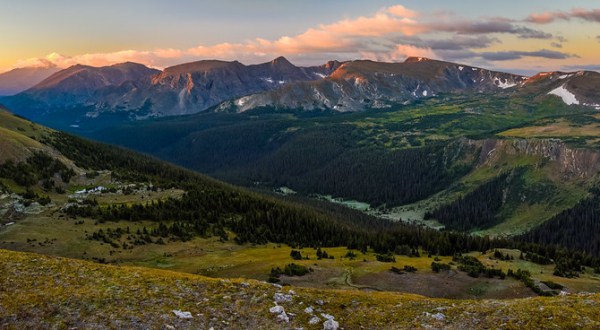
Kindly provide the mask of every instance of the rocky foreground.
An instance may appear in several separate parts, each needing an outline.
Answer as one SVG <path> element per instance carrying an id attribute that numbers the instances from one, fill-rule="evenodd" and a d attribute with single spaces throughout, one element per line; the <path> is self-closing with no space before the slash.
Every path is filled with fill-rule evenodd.
<path id="1" fill-rule="evenodd" d="M 600 294 L 581 294 L 547 298 L 535 298 L 511 300 L 484 300 L 480 301 L 432 299 L 414 295 L 378 292 L 341 291 L 283 287 L 255 281 L 214 279 L 188 274 L 134 267 L 117 267 L 76 260 L 0 250 L 0 329 L 48 328 L 67 329 L 248 329 L 392 329 L 416 328 L 455 329 L 490 328 L 515 329 L 538 328 L 563 328 L 600 329 Z"/>

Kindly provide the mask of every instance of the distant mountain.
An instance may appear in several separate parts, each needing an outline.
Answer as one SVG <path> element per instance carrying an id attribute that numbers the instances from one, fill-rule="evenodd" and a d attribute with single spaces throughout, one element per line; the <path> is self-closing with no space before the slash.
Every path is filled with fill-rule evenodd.
<path id="1" fill-rule="evenodd" d="M 0 74 L 0 96 L 14 95 L 27 89 L 37 84 L 46 78 L 60 70 L 57 66 L 52 66 L 50 67 L 33 67 L 17 68 Z"/>
<path id="2" fill-rule="evenodd" d="M 151 117 L 187 114 L 199 112 L 233 98 L 276 89 L 294 82 L 321 79 L 331 73 L 341 64 L 335 60 L 322 66 L 306 67 L 296 67 L 282 56 L 266 63 L 246 66 L 237 61 L 229 62 L 213 60 L 206 60 L 183 64 L 167 68 L 162 72 L 134 63 L 126 63 L 105 67 L 96 67 L 76 65 L 56 73 L 33 87 L 13 97 L 6 98 L 3 102 L 19 113 L 35 118 L 47 115 L 61 118 L 56 120 L 80 118 L 93 118 L 106 114 L 124 114 L 125 118 L 136 119 Z"/>
<path id="3" fill-rule="evenodd" d="M 488 70 L 472 66 L 412 56 L 402 63 L 390 63 L 361 60 L 346 62 L 332 61 L 320 66 L 306 67 L 295 66 L 282 56 L 264 64 L 245 65 L 237 61 L 206 60 L 176 65 L 160 71 L 134 63 L 124 63 L 106 67 L 74 66 L 56 73 L 28 90 L 11 97 L 3 98 L 2 102 L 18 113 L 56 127 L 107 126 L 124 121 L 197 113 L 213 108 L 217 111 L 241 112 L 258 108 L 316 110 L 328 110 L 344 112 L 386 108 L 446 94 L 516 94 L 540 100 L 556 95 L 568 104 L 600 108 L 600 97 L 596 91 L 600 83 L 600 74 L 592 72 L 561 73 L 543 73 L 530 77 Z"/>
<path id="4" fill-rule="evenodd" d="M 341 64 L 337 62 L 331 62 L 323 66 L 309 67 L 299 67 L 295 66 L 282 56 L 267 63 L 246 66 L 237 61 L 229 62 L 211 60 L 188 63 L 167 68 L 161 73 L 153 77 L 151 87 L 144 92 L 144 101 L 152 103 L 152 112 L 159 115 L 186 114 L 200 112 L 227 100 L 238 97 L 277 89 L 288 84 L 300 81 L 310 81 L 321 79 L 329 74 Z"/>
<path id="5" fill-rule="evenodd" d="M 600 111 L 600 93 L 597 92 L 600 90 L 600 73 L 592 71 L 564 72 L 555 71 L 557 72 L 543 72 L 529 78 L 524 83 L 523 92 L 541 95 L 555 95 L 561 98 L 567 104 L 581 105 L 594 108 Z"/>
<path id="6" fill-rule="evenodd" d="M 294 84 L 272 92 L 259 94 L 237 99 L 231 104 L 225 104 L 224 108 L 233 106 L 239 112 L 263 106 L 270 106 L 278 108 L 329 109 L 340 111 L 356 111 L 374 108 L 385 108 L 395 104 L 402 103 L 425 97 L 429 97 L 444 93 L 485 92 L 493 92 L 522 84 L 526 77 L 517 75 L 486 70 L 469 66 L 417 57 L 412 57 L 401 63 L 387 63 L 362 60 L 343 63 L 326 79 L 315 82 L 309 82 Z"/>
<path id="7" fill-rule="evenodd" d="M 125 87 L 120 92 L 129 92 L 145 82 L 149 82 L 151 76 L 160 72 L 140 64 L 128 62 L 105 67 L 96 67 L 81 65 L 75 65 L 56 73 L 29 89 L 15 97 L 17 98 L 25 96 L 37 102 L 46 107 L 69 107 L 69 103 L 84 104 L 90 103 L 90 101 L 102 99 L 114 92 L 114 87 Z M 129 86 L 130 82 L 134 83 Z"/>

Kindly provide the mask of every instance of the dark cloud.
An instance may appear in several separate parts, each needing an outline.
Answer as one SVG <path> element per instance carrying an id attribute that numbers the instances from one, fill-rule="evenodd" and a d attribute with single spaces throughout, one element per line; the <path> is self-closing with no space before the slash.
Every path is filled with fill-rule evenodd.
<path id="1" fill-rule="evenodd" d="M 568 12 L 562 11 L 535 13 L 528 16 L 525 21 L 532 23 L 541 24 L 547 24 L 553 22 L 557 20 L 565 20 L 580 19 L 586 21 L 592 22 L 596 22 L 600 23 L 600 9 L 590 9 L 590 10 L 579 8 L 575 8 Z"/>
<path id="2" fill-rule="evenodd" d="M 432 31 L 451 32 L 459 34 L 483 34 L 500 33 L 513 34 L 525 39 L 548 39 L 553 38 L 552 34 L 526 27 L 516 25 L 509 21 L 505 21 L 496 19 L 495 20 L 474 22 L 465 21 L 446 23 L 433 23 L 428 26 Z"/>
<path id="3" fill-rule="evenodd" d="M 600 43 L 600 36 L 599 34 L 596 38 Z"/>
<path id="4" fill-rule="evenodd" d="M 493 52 L 486 52 L 478 54 L 484 59 L 491 61 L 501 61 L 516 60 L 520 59 L 524 57 L 536 57 L 550 59 L 565 59 L 579 56 L 572 54 L 549 50 L 544 49 L 536 51 L 515 51 Z"/>
<path id="5" fill-rule="evenodd" d="M 562 48 L 562 44 L 557 42 L 552 42 L 551 45 L 552 47 L 557 48 Z"/>
<path id="6" fill-rule="evenodd" d="M 390 40 L 396 44 L 405 44 L 423 48 L 430 48 L 435 51 L 440 50 L 447 51 L 461 51 L 467 49 L 473 49 L 486 48 L 495 43 L 500 43 L 500 39 L 486 36 L 478 36 L 472 37 L 461 35 L 446 39 L 425 39 L 415 36 L 398 36 Z"/>

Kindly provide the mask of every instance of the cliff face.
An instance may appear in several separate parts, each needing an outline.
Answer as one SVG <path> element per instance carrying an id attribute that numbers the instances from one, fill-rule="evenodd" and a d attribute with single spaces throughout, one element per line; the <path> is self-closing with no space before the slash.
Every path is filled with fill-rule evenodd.
<path id="1" fill-rule="evenodd" d="M 479 158 L 479 165 L 498 163 L 508 155 L 524 155 L 538 157 L 547 162 L 552 169 L 564 179 L 588 179 L 600 172 L 600 152 L 589 149 L 578 149 L 570 147 L 560 140 L 548 139 L 516 139 L 506 140 L 489 139 L 482 141 L 470 141 L 469 143 L 477 145 L 481 147 Z"/>

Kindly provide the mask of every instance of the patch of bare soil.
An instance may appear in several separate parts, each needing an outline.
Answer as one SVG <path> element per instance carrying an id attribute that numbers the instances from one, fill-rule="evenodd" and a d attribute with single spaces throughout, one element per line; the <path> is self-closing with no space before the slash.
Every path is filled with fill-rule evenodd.
<path id="1" fill-rule="evenodd" d="M 352 278 L 354 284 L 366 286 L 375 287 L 385 291 L 391 291 L 411 293 L 422 295 L 427 297 L 461 299 L 502 299 L 531 297 L 536 295 L 532 291 L 521 283 L 513 279 L 502 279 L 484 277 L 474 278 L 469 276 L 465 273 L 452 270 L 453 271 L 437 273 L 422 272 L 399 274 L 388 271 L 366 275 L 359 278 Z"/>

